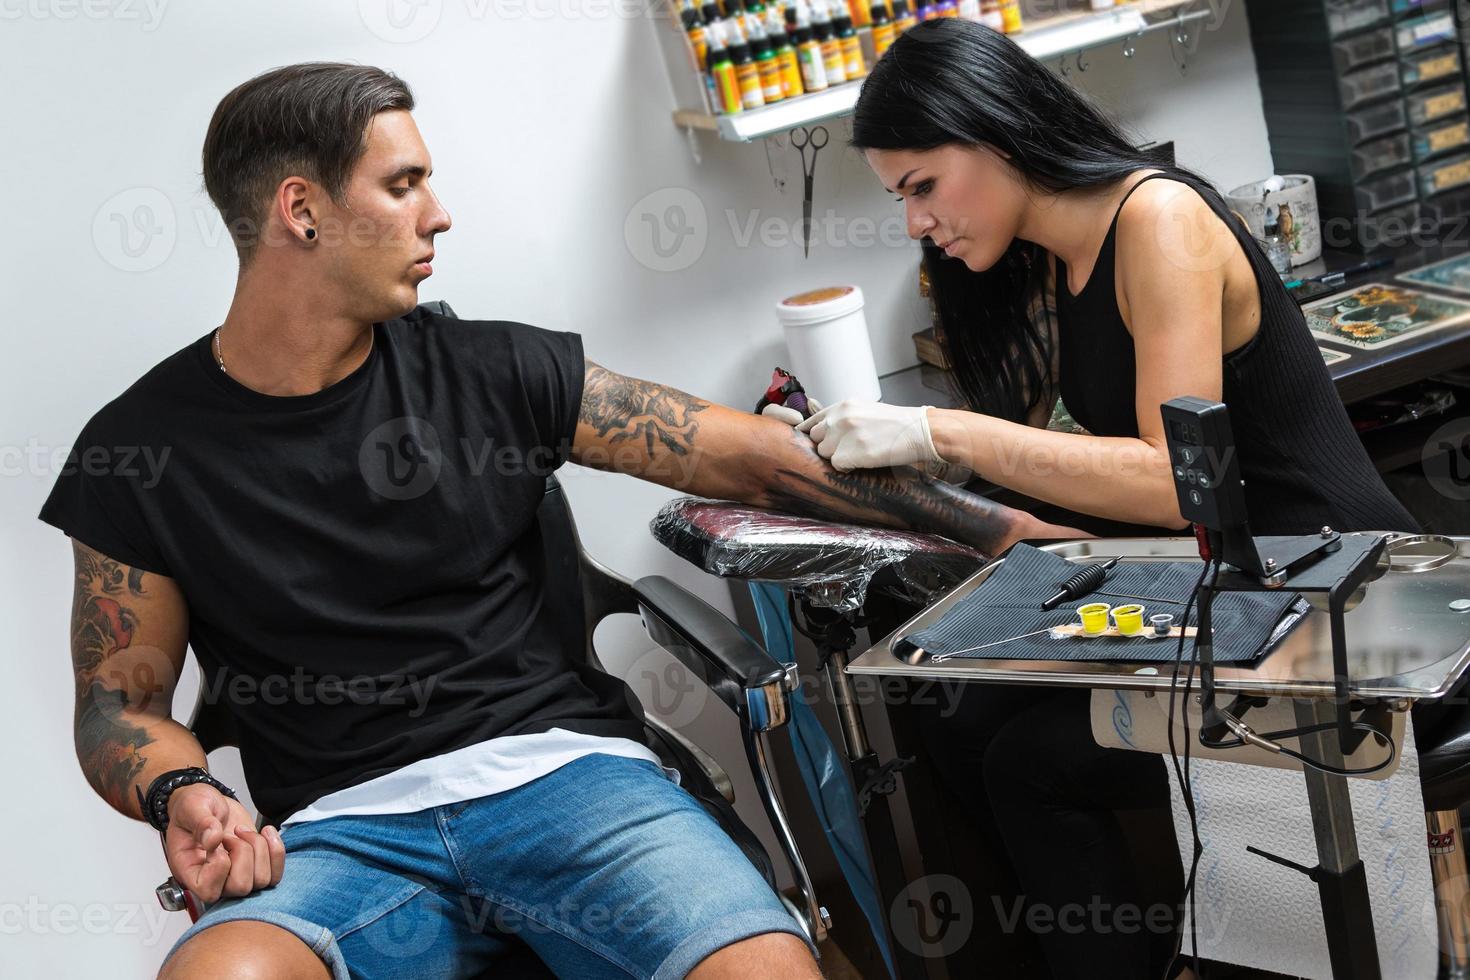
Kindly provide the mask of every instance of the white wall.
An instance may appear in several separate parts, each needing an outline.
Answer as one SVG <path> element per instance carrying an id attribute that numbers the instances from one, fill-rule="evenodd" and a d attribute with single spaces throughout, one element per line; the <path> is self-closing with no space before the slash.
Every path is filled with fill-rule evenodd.
<path id="1" fill-rule="evenodd" d="M 434 156 L 436 188 L 456 219 L 421 296 L 449 298 L 463 316 L 514 318 L 584 333 L 589 354 L 609 366 L 745 407 L 785 353 L 770 305 L 791 291 L 843 280 L 863 286 L 880 371 L 914 363 L 908 334 L 923 325 L 914 286 L 917 251 L 911 243 L 860 246 L 856 218 L 901 231 L 901 211 L 842 143 L 841 125 L 818 163 L 816 214 L 833 213 L 809 260 L 782 227 L 766 226 L 782 245 L 741 244 L 736 232 L 752 220 L 795 223 L 800 215 L 800 173 L 793 150 L 729 144 L 700 136 L 701 164 L 670 120 L 670 84 L 650 22 L 567 0 L 425 0 L 416 8 L 397 0 L 191 0 L 0 0 L 0 182 L 6 202 L 0 257 L 7 355 L 0 366 L 0 486 L 7 528 L 0 592 L 12 631 L 0 881 L 0 961 L 7 976 L 149 976 L 184 922 L 157 909 L 150 890 L 165 874 L 153 833 L 112 813 L 86 786 L 71 752 L 67 629 L 71 560 L 63 537 L 34 518 L 55 476 L 50 452 L 65 453 L 86 417 L 150 366 L 220 322 L 233 288 L 234 256 L 199 184 L 199 147 L 212 107 L 229 88 L 262 69 L 303 59 L 351 59 L 392 68 L 412 83 L 421 105 L 416 117 Z M 1236 2 L 1179 76 L 1161 34 L 1144 39 L 1131 63 L 1114 48 L 1093 52 L 1083 82 L 1148 137 L 1177 140 L 1180 158 L 1228 187 L 1268 171 L 1269 157 L 1242 5 Z M 664 553 L 646 536 L 645 522 L 670 493 L 630 480 L 574 471 L 567 479 L 591 551 L 629 573 L 665 572 L 728 608 L 726 588 Z M 692 198 L 705 215 L 703 252 L 677 272 L 656 272 L 641 216 Z M 734 726 L 712 715 L 696 726 L 726 744 Z M 396 34 L 383 15 L 391 1 L 410 19 Z M 132 255 L 121 248 L 119 221 L 136 221 Z M 620 634 L 626 658 L 646 647 L 625 627 Z"/>

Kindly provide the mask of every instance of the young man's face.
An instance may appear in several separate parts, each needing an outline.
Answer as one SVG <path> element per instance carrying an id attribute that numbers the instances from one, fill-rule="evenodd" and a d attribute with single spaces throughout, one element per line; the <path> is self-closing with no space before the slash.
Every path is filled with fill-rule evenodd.
<path id="1" fill-rule="evenodd" d="M 320 248 L 326 261 L 325 273 L 351 316 L 370 322 L 390 319 L 411 310 L 418 302 L 418 285 L 432 274 L 433 238 L 451 226 L 450 218 L 429 186 L 431 159 L 410 112 L 400 110 L 377 113 L 369 127 L 366 150 L 353 171 L 341 204 L 325 196 L 317 202 L 322 221 Z"/>

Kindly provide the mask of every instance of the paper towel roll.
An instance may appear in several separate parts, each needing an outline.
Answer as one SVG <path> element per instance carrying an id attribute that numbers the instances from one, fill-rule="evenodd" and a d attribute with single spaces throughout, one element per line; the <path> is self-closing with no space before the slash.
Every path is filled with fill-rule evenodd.
<path id="1" fill-rule="evenodd" d="M 1317 887 L 1307 876 L 1244 851 L 1247 843 L 1309 867 L 1318 860 L 1304 777 L 1298 772 L 1198 757 L 1202 746 L 1191 744 L 1193 796 L 1203 850 L 1195 882 L 1200 957 L 1301 977 L 1328 980 L 1332 975 Z M 1411 725 L 1403 725 L 1399 765 L 1391 777 L 1380 780 L 1348 779 L 1360 856 L 1364 863 L 1383 978 L 1433 980 L 1438 966 L 1438 937 L 1417 754 Z M 1167 704 L 1167 694 L 1148 699 L 1142 691 L 1094 691 L 1094 732 L 1164 730 L 1162 722 L 1152 721 Z M 1189 819 L 1171 766 L 1169 776 L 1177 843 L 1186 870 L 1194 854 Z"/>
<path id="2" fill-rule="evenodd" d="M 1166 691 L 1149 697 L 1147 691 L 1134 699 L 1133 692 L 1094 690 L 1091 703 L 1093 736 L 1098 745 L 1164 754 L 1169 753 L 1168 696 Z M 1214 750 L 1198 743 L 1201 711 L 1198 703 L 1190 698 L 1188 720 L 1191 756 L 1245 765 L 1260 766 L 1302 772 L 1302 764 L 1289 756 L 1250 746 Z M 1277 697 L 1263 707 L 1253 707 L 1242 720 L 1255 732 L 1280 731 L 1298 726 L 1292 700 Z M 1365 738 L 1354 753 L 1343 761 L 1344 768 L 1368 768 L 1382 761 L 1386 750 L 1375 738 Z M 1185 701 L 1175 698 L 1174 742 L 1181 754 L 1186 736 L 1182 714 Z M 1407 712 L 1394 712 L 1389 715 L 1394 742 L 1400 742 L 1409 718 Z M 1387 779 L 1396 771 L 1403 758 L 1397 755 L 1392 764 L 1377 772 L 1360 778 L 1371 780 Z M 1289 748 L 1301 752 L 1299 738 L 1281 740 Z M 1218 699 L 1221 706 L 1228 704 L 1231 696 L 1224 694 Z"/>

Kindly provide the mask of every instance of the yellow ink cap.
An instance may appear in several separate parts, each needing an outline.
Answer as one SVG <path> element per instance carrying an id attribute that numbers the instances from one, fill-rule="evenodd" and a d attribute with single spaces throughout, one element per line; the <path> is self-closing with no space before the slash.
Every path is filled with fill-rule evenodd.
<path id="1" fill-rule="evenodd" d="M 1116 607 L 1111 612 L 1113 620 L 1119 632 L 1130 635 L 1142 631 L 1143 627 L 1144 606 L 1139 604 L 1129 604 Z"/>
<path id="2" fill-rule="evenodd" d="M 1090 634 L 1099 634 L 1106 631 L 1108 627 L 1108 615 L 1111 607 L 1106 603 L 1097 602 L 1081 606 L 1076 611 L 1080 618 L 1083 631 Z"/>

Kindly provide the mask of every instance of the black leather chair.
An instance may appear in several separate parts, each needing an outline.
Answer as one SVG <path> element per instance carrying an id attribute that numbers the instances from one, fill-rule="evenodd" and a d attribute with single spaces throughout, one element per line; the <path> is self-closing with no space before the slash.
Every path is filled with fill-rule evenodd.
<path id="1" fill-rule="evenodd" d="M 831 919 L 818 900 L 777 789 L 767 740 L 790 719 L 790 695 L 797 685 L 796 669 L 779 663 L 724 615 L 664 576 L 648 576 L 632 582 L 602 565 L 583 551 L 573 517 L 559 481 L 551 477 L 538 513 L 549 582 L 555 584 L 545 600 L 560 607 L 553 621 L 564 624 L 563 642 L 570 648 L 582 648 L 594 668 L 605 669 L 594 647 L 594 631 L 607 616 L 617 613 L 639 614 L 647 634 L 709 688 L 738 717 L 743 745 L 765 813 L 770 820 L 795 882 L 795 896 L 780 891 L 770 855 L 733 809 L 734 791 L 727 772 L 708 753 L 651 715 L 646 720 L 644 741 L 666 764 L 681 771 L 681 784 L 702 804 L 763 875 L 815 946 L 825 939 Z M 238 741 L 227 706 L 205 702 L 202 689 L 188 724 L 207 753 Z M 194 920 L 204 911 L 196 897 L 171 877 L 156 889 L 160 903 L 169 911 L 188 910 Z M 501 962 L 494 968 L 497 976 L 524 976 Z M 524 967 L 531 970 L 538 961 L 528 954 Z M 447 304 L 438 303 L 438 310 L 452 316 Z"/>

